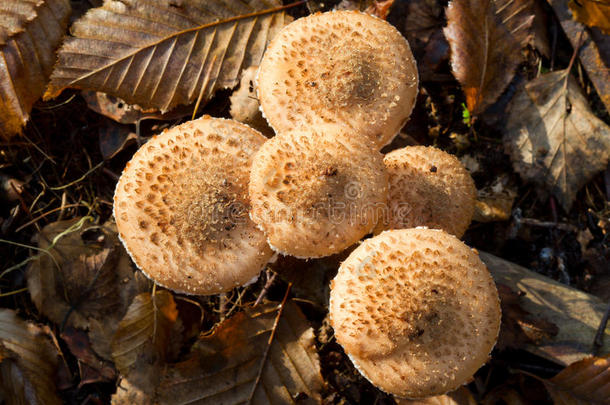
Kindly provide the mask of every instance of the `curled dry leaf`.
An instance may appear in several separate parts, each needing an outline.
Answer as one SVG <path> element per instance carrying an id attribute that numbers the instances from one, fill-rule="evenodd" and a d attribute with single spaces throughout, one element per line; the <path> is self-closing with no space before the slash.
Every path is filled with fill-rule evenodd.
<path id="1" fill-rule="evenodd" d="M 298 404 L 319 403 L 321 389 L 323 385 L 318 358 L 315 348 L 313 331 L 296 305 L 289 301 L 280 309 L 277 304 L 266 304 L 246 309 L 222 323 L 211 336 L 199 338 L 187 359 L 168 369 L 157 391 L 158 404 L 184 404 L 196 401 L 200 404 L 280 404 L 295 403 L 295 399 L 301 398 Z"/>
<path id="2" fill-rule="evenodd" d="M 181 345 L 181 329 L 175 302 L 171 293 L 162 289 L 153 295 L 149 293 L 143 293 L 136 296 L 124 317 L 120 322 L 112 343 L 112 356 L 117 368 L 122 375 L 146 394 L 151 394 L 159 380 L 161 367 L 178 352 Z"/>
<path id="3" fill-rule="evenodd" d="M 555 403 L 559 405 L 602 404 L 610 404 L 610 356 L 603 357 L 589 357 L 571 364 L 554 377 L 544 381 L 544 383 Z"/>
<path id="4" fill-rule="evenodd" d="M 47 253 L 36 252 L 37 257 L 28 269 L 28 289 L 38 310 L 58 325 L 69 325 L 83 329 L 88 329 L 90 319 L 108 320 L 113 319 L 118 323 L 134 296 L 149 285 L 134 272 L 129 258 L 119 241 L 114 224 L 110 223 L 102 226 L 86 226 L 80 217 L 71 220 L 55 222 L 45 226 L 38 236 L 38 247 Z M 96 240 L 86 240 L 92 237 Z"/>
<path id="5" fill-rule="evenodd" d="M 128 379 L 122 379 L 117 387 L 116 393 L 112 395 L 111 401 L 111 405 L 154 405 L 153 397 L 145 392 L 146 391 L 133 384 Z"/>
<path id="6" fill-rule="evenodd" d="M 252 66 L 243 70 L 239 88 L 234 91 L 230 98 L 231 103 L 230 112 L 232 118 L 236 120 L 244 123 L 259 131 L 267 136 L 273 136 L 274 132 L 269 126 L 260 109 L 260 104 L 257 97 L 256 82 L 256 78 L 258 70 L 258 66 Z"/>
<path id="7" fill-rule="evenodd" d="M 116 371 L 113 364 L 100 358 L 92 349 L 87 332 L 70 327 L 67 327 L 60 335 L 62 339 L 66 344 L 71 352 L 76 358 L 78 362 L 80 374 L 80 386 L 90 383 L 112 381 L 116 376 Z"/>
<path id="8" fill-rule="evenodd" d="M 610 35 L 610 2 L 602 0 L 571 0 L 568 5 L 575 19 L 580 22 L 590 27 L 599 27 L 605 34 Z"/>
<path id="9" fill-rule="evenodd" d="M 518 306 L 529 313 L 530 320 L 519 324 L 520 328 L 528 328 L 528 337 L 537 340 L 537 336 L 544 337 L 537 344 L 525 343 L 524 349 L 560 364 L 566 365 L 584 358 L 590 354 L 597 329 L 608 305 L 595 297 L 578 290 L 557 282 L 549 278 L 533 272 L 520 266 L 484 252 L 480 252 L 480 257 L 487 266 L 497 284 L 503 284 L 519 294 Z M 556 325 L 558 329 L 554 336 L 548 333 L 544 336 L 540 336 L 540 321 L 545 321 Z M 599 350 L 600 355 L 610 355 L 610 330 L 604 334 L 604 344 Z"/>
<path id="10" fill-rule="evenodd" d="M 610 64 L 610 35 L 605 35 L 596 28 L 588 29 L 579 22 L 573 19 L 573 15 L 568 6 L 568 0 L 546 0 L 552 7 L 561 25 L 573 48 L 578 48 L 578 56 L 605 107 L 610 112 Z M 597 0 L 604 3 L 610 4 L 607 0 Z"/>
<path id="11" fill-rule="evenodd" d="M 475 211 L 473 220 L 479 222 L 484 222 L 505 221 L 509 219 L 511 215 L 513 206 L 517 193 L 513 188 L 505 184 L 507 178 L 499 178 L 493 185 L 479 190 L 478 191 L 477 201 L 475 203 Z"/>
<path id="12" fill-rule="evenodd" d="M 106 160 L 111 159 L 126 148 L 129 144 L 137 142 L 137 135 L 132 131 L 132 127 L 128 125 L 120 124 L 109 121 L 105 125 L 101 125 L 98 131 L 99 146 L 102 157 Z"/>
<path id="13" fill-rule="evenodd" d="M 501 299 L 502 317 L 502 324 L 500 334 L 498 341 L 498 347 L 502 349 L 508 346 L 519 348 L 528 343 L 539 345 L 550 340 L 558 334 L 558 327 L 554 324 L 546 319 L 533 317 L 527 310 L 523 309 L 520 303 L 521 296 L 505 284 L 497 283 L 498 292 Z"/>
<path id="14" fill-rule="evenodd" d="M 107 0 L 102 7 L 92 9 L 71 27 L 72 37 L 68 37 L 59 51 L 59 58 L 44 98 L 53 98 L 67 87 L 101 91 L 121 98 L 128 103 L 168 111 L 177 105 L 190 104 L 199 99 L 206 102 L 218 89 L 236 86 L 242 68 L 259 64 L 266 44 L 284 24 L 284 8 L 278 0 L 253 0 L 248 2 L 227 0 L 211 2 L 204 0 L 159 0 L 149 1 L 127 0 L 118 1 Z"/>
<path id="15" fill-rule="evenodd" d="M 533 41 L 532 26 L 534 19 L 534 0 L 493 0 L 495 5 L 496 13 L 500 19 L 501 23 L 505 25 L 515 40 L 523 47 L 524 47 Z"/>
<path id="16" fill-rule="evenodd" d="M 20 133 L 28 118 L 33 105 L 43 94 L 55 60 L 55 50 L 59 45 L 67 25 L 70 12 L 70 4 L 68 0 L 1 0 L 0 5 L 0 58 L 0 116 L 0 138 L 7 139 L 13 135 Z"/>
<path id="17" fill-rule="evenodd" d="M 506 6 L 499 14 L 493 0 L 454 0 L 449 3 L 446 12 L 448 24 L 444 29 L 444 33 L 450 45 L 452 71 L 462 87 L 466 97 L 467 109 L 474 115 L 480 114 L 497 99 L 513 77 L 520 60 L 518 56 L 522 46 L 520 42 L 524 36 L 520 26 L 525 25 L 531 26 L 531 16 L 518 14 L 513 17 L 504 14 L 504 10 L 509 10 L 510 2 L 498 0 L 498 4 Z M 513 36 L 508 25 L 517 36 Z"/>
<path id="18" fill-rule="evenodd" d="M 588 106 L 586 99 L 578 85 L 569 75 L 568 70 L 562 70 L 540 76 L 519 89 L 512 101 L 509 110 L 508 122 L 505 128 L 504 143 L 507 151 L 510 155 L 515 169 L 526 180 L 541 184 L 556 196 L 566 211 L 569 211 L 578 190 L 598 172 L 605 168 L 610 158 L 610 128 L 593 114 Z"/>
<path id="19" fill-rule="evenodd" d="M 10 399 L 8 403 L 39 405 L 59 405 L 63 402 L 57 397 L 55 382 L 55 374 L 58 363 L 58 352 L 42 329 L 32 323 L 21 320 L 12 310 L 0 309 L 0 396 Z"/>

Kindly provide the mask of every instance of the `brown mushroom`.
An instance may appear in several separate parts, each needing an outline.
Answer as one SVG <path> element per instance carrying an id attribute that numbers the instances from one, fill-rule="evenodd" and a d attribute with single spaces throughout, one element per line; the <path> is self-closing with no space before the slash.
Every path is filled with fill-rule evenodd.
<path id="1" fill-rule="evenodd" d="M 114 200 L 114 211 L 120 238 L 137 266 L 156 283 L 176 291 L 191 294 L 205 295 L 223 292 L 254 279 L 273 254 L 266 243 L 264 235 L 248 217 L 249 204 L 247 196 L 247 186 L 252 156 L 267 139 L 260 133 L 236 121 L 212 118 L 207 116 L 175 127 L 155 137 L 139 149 L 125 168 L 117 185 Z"/>
<path id="2" fill-rule="evenodd" d="M 265 52 L 258 74 L 258 93 L 263 113 L 276 132 L 283 132 L 299 126 L 315 127 L 325 123 L 340 123 L 347 126 L 354 135 L 361 134 L 373 140 L 379 148 L 391 141 L 409 117 L 417 94 L 418 78 L 416 65 L 407 41 L 394 27 L 385 21 L 367 14 L 354 11 L 336 11 L 315 14 L 297 20 L 286 26 L 274 39 Z"/>
<path id="3" fill-rule="evenodd" d="M 367 139 L 351 135 L 338 125 L 320 124 L 314 129 L 300 129 L 282 133 L 271 139 L 256 153 L 251 172 L 249 190 L 252 207 L 251 217 L 267 235 L 269 243 L 273 249 L 284 254 L 305 258 L 321 257 L 342 251 L 371 231 L 377 220 L 377 213 L 385 207 L 387 195 L 387 176 L 380 153 L 374 150 Z"/>
<path id="4" fill-rule="evenodd" d="M 477 370 L 486 362 L 498 336 L 501 314 L 497 290 L 489 272 L 476 253 L 455 237 L 441 230 L 416 228 L 388 231 L 365 241 L 344 261 L 331 285 L 329 312 L 336 338 L 361 373 L 382 390 L 400 397 L 419 398 L 446 393 L 467 382 Z"/>
<path id="5" fill-rule="evenodd" d="M 424 226 L 431 228 L 442 229 L 458 237 L 462 236 L 471 222 L 474 212 L 476 197 L 476 189 L 472 178 L 469 173 L 456 157 L 437 148 L 422 146 L 408 146 L 385 154 L 384 162 L 389 174 L 389 203 L 388 218 L 378 226 L 378 231 L 385 229 L 397 229 Z"/>

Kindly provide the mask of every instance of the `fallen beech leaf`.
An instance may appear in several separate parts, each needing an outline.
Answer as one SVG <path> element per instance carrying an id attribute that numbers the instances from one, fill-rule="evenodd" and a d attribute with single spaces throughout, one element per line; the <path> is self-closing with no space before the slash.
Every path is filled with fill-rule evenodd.
<path id="1" fill-rule="evenodd" d="M 567 365 L 584 358 L 591 354 L 597 329 L 606 310 L 607 304 L 599 299 L 584 292 L 559 283 L 549 278 L 533 272 L 518 265 L 481 251 L 480 256 L 489 269 L 496 283 L 505 285 L 520 295 L 518 304 L 523 309 L 531 314 L 534 319 L 545 320 L 556 325 L 558 329 L 557 334 L 536 344 L 526 343 L 524 349 L 562 365 Z M 600 355 L 610 355 L 610 330 L 604 334 L 604 344 L 599 350 Z"/>
<path id="2" fill-rule="evenodd" d="M 554 377 L 548 380 L 544 380 L 544 383 L 555 404 L 559 405 L 594 404 L 610 404 L 610 356 L 605 357 L 590 357 L 571 364 Z"/>
<path id="3" fill-rule="evenodd" d="M 532 25 L 534 20 L 534 0 L 494 0 L 497 15 L 499 16 L 501 21 L 521 46 L 524 47 L 533 41 L 532 29 Z"/>
<path id="4" fill-rule="evenodd" d="M 527 405 L 535 402 L 535 400 L 526 401 L 521 394 L 512 388 L 510 384 L 503 384 L 498 386 L 485 394 L 484 398 L 478 403 L 481 405 L 495 405 L 499 404 L 512 405 Z M 535 389 L 537 388 L 528 386 L 528 389 Z"/>
<path id="5" fill-rule="evenodd" d="M 70 4 L 68 0 L 37 0 L 33 1 L 13 0 L 1 0 L 0 5 L 0 66 L 0 138 L 7 139 L 21 132 L 22 128 L 28 120 L 32 106 L 43 94 L 55 60 L 54 51 L 59 45 L 67 25 L 70 12 Z"/>
<path id="6" fill-rule="evenodd" d="M 573 15 L 568 6 L 568 0 L 546 0 L 552 6 L 555 15 L 559 21 L 562 28 L 574 49 L 578 48 L 578 57 L 588 76 L 605 106 L 606 110 L 610 112 L 610 68 L 610 35 L 604 35 L 599 29 L 595 28 L 588 29 L 582 24 L 574 19 Z M 607 4 L 610 3 L 606 0 L 602 0 Z"/>
<path id="7" fill-rule="evenodd" d="M 558 327 L 550 321 L 540 318 L 533 317 L 529 312 L 521 307 L 520 302 L 522 297 L 516 292 L 504 284 L 497 283 L 498 291 L 501 300 L 502 316 L 502 322 L 500 334 L 498 341 L 498 347 L 502 349 L 510 346 L 519 348 L 528 343 L 539 345 L 555 337 L 558 333 Z"/>
<path id="8" fill-rule="evenodd" d="M 386 19 L 395 0 L 373 0 L 372 4 L 364 10 L 366 13 L 370 14 L 382 19 Z"/>
<path id="9" fill-rule="evenodd" d="M 492 186 L 486 187 L 478 191 L 477 201 L 475 203 L 475 211 L 473 220 L 479 222 L 507 221 L 510 217 L 512 212 L 512 207 L 517 194 L 515 190 L 502 183 L 505 179 L 499 178 Z"/>
<path id="10" fill-rule="evenodd" d="M 192 115 L 193 109 L 187 106 L 178 107 L 167 113 L 161 113 L 157 108 L 151 108 L 145 109 L 136 104 L 129 104 L 123 100 L 102 92 L 89 91 L 83 90 L 80 95 L 85 99 L 89 108 L 97 113 L 105 116 L 121 124 L 134 124 L 146 119 L 163 120 L 175 120 L 183 117 Z"/>
<path id="11" fill-rule="evenodd" d="M 181 334 L 176 305 L 171 293 L 165 290 L 155 292 L 154 296 L 150 293 L 143 293 L 136 296 L 118 327 L 112 342 L 112 356 L 117 368 L 124 377 L 147 394 L 152 393 L 160 377 L 160 367 L 177 354 L 182 342 L 180 338 Z"/>
<path id="12" fill-rule="evenodd" d="M 410 44 L 420 42 L 426 44 L 434 32 L 442 28 L 442 8 L 437 0 L 418 0 L 416 1 L 410 1 L 408 5 L 408 13 L 405 20 L 405 32 Z"/>
<path id="13" fill-rule="evenodd" d="M 423 399 L 416 400 L 400 399 L 396 398 L 396 404 L 399 405 L 476 405 L 477 403 L 469 390 L 465 387 L 461 387 L 456 390 L 447 394 L 438 396 L 430 397 Z"/>
<path id="14" fill-rule="evenodd" d="M 28 288 L 33 301 L 40 312 L 59 325 L 69 325 L 83 329 L 89 328 L 89 318 L 112 319 L 117 323 L 125 312 L 129 304 L 135 295 L 146 288 L 148 284 L 136 276 L 129 259 L 118 238 L 114 224 L 88 227 L 80 217 L 71 220 L 56 222 L 45 226 L 38 236 L 39 248 L 49 253 L 36 252 L 38 257 L 28 269 Z M 97 240 L 93 242 L 85 240 L 88 232 L 94 232 Z"/>
<path id="15" fill-rule="evenodd" d="M 244 123 L 258 130 L 267 136 L 273 136 L 274 132 L 269 126 L 260 109 L 260 104 L 257 97 L 256 82 L 256 77 L 258 70 L 258 66 L 252 66 L 243 70 L 239 88 L 234 90 L 230 98 L 231 103 L 230 112 L 232 118 L 236 120 Z"/>
<path id="16" fill-rule="evenodd" d="M 568 5 L 573 14 L 574 19 L 590 27 L 599 27 L 606 35 L 610 35 L 610 2 L 605 2 L 602 0 L 579 0 L 577 1 L 571 0 Z"/>
<path id="17" fill-rule="evenodd" d="M 78 361 L 81 376 L 79 385 L 97 382 L 105 382 L 112 381 L 116 376 L 116 371 L 110 362 L 102 360 L 98 356 L 93 350 L 86 332 L 68 326 L 61 334 L 61 338 L 67 345 L 71 353 L 75 356 Z"/>
<path id="18" fill-rule="evenodd" d="M 291 292 L 297 297 L 316 304 L 321 308 L 327 308 L 330 290 L 329 283 L 336 274 L 338 268 L 341 262 L 345 260 L 354 247 L 350 247 L 343 252 L 321 258 L 305 260 L 296 258 L 291 256 L 279 256 L 275 262 L 270 264 L 270 269 L 279 275 L 285 281 L 292 283 L 292 287 Z"/>
<path id="19" fill-rule="evenodd" d="M 237 314 L 222 323 L 211 336 L 200 338 L 193 347 L 187 359 L 168 369 L 157 391 L 157 403 L 162 404 L 187 404 L 195 401 L 199 404 L 236 404 L 240 403 L 261 404 L 284 404 L 293 403 L 299 398 L 298 404 L 319 403 L 321 389 L 323 384 L 317 354 L 315 349 L 313 331 L 296 305 L 289 301 L 280 309 L 277 304 L 266 304 L 251 308 Z"/>
<path id="20" fill-rule="evenodd" d="M 454 0 L 449 3 L 446 12 L 448 24 L 444 29 L 444 33 L 450 45 L 452 70 L 456 78 L 461 84 L 466 97 L 467 107 L 471 114 L 478 115 L 494 102 L 512 79 L 516 68 L 520 61 L 519 54 L 521 47 L 518 41 L 501 21 L 501 17 L 497 15 L 493 0 Z"/>
<path id="21" fill-rule="evenodd" d="M 569 211 L 578 190 L 598 172 L 605 168 L 610 158 L 610 128 L 590 111 L 582 91 L 566 70 L 561 70 L 541 76 L 529 82 L 518 90 L 509 107 L 509 114 L 504 136 L 504 143 L 507 151 L 510 155 L 515 169 L 526 180 L 542 184 L 556 196 L 566 211 Z"/>
<path id="22" fill-rule="evenodd" d="M 92 91 L 82 91 L 81 95 L 85 100 L 89 108 L 97 113 L 105 116 L 121 124 L 132 124 L 145 117 L 153 115 L 152 119 L 162 115 L 157 110 L 153 109 L 149 110 L 145 110 L 137 105 L 132 105 L 127 103 L 123 100 L 109 95 L 105 93 Z"/>
<path id="23" fill-rule="evenodd" d="M 136 386 L 126 379 L 122 379 L 117 387 L 117 392 L 111 396 L 111 405 L 152 405 L 154 404 L 152 396 L 148 394 Z"/>
<path id="24" fill-rule="evenodd" d="M 58 352 L 41 328 L 31 323 L 21 320 L 12 310 L 0 309 L 0 397 L 9 398 L 9 404 L 54 405 L 63 403 L 56 394 L 55 375 L 58 363 Z"/>
<path id="25" fill-rule="evenodd" d="M 100 152 L 105 160 L 111 159 L 126 148 L 129 144 L 137 142 L 137 135 L 132 130 L 132 126 L 115 123 L 110 121 L 100 127 L 98 132 Z"/>
<path id="26" fill-rule="evenodd" d="M 117 1 L 107 0 L 102 7 L 91 10 L 71 27 L 72 37 L 68 37 L 59 51 L 58 61 L 44 99 L 55 97 L 67 87 L 102 91 L 143 107 L 153 107 L 165 112 L 180 104 L 190 104 L 199 99 L 206 102 L 217 89 L 235 87 L 242 68 L 259 64 L 266 44 L 284 24 L 284 8 L 278 0 L 263 0 L 241 1 L 221 0 L 211 3 L 206 0 L 158 0 L 150 1 L 128 0 Z"/>

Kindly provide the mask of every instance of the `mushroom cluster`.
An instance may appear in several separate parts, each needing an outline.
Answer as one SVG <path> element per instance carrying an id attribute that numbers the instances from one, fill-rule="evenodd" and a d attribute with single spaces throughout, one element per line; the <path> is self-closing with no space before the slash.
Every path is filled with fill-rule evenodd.
<path id="1" fill-rule="evenodd" d="M 417 69 L 408 44 L 393 26 L 375 17 L 352 10 L 313 14 L 287 25 L 268 46 L 257 75 L 257 89 L 263 114 L 277 134 L 268 140 L 250 127 L 232 120 L 205 117 L 177 126 L 150 140 L 134 156 L 121 175 L 114 197 L 114 214 L 121 239 L 137 266 L 157 283 L 178 292 L 203 295 L 216 294 L 253 281 L 275 253 L 305 258 L 316 258 L 342 252 L 372 233 L 378 234 L 362 242 L 342 264 L 331 286 L 329 316 L 337 339 L 360 372 L 382 390 L 400 397 L 418 398 L 445 393 L 465 383 L 486 360 L 496 341 L 500 322 L 499 298 L 492 278 L 476 253 L 459 240 L 472 219 L 475 190 L 473 180 L 455 157 L 432 147 L 408 147 L 383 155 L 378 151 L 392 140 L 411 114 L 418 87 Z"/>

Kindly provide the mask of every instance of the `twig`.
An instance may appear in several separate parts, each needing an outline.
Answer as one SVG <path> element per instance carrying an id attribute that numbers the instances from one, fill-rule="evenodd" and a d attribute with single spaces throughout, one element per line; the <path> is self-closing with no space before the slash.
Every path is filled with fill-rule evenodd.
<path id="1" fill-rule="evenodd" d="M 26 245 L 11 241 L 0 239 L 0 242 L 25 248 L 36 250 L 42 253 L 30 257 L 17 264 L 12 266 L 0 273 L 0 280 L 8 273 L 17 269 L 18 269 L 31 261 L 36 260 L 41 257 L 43 253 L 48 255 L 52 260 L 58 269 L 60 268 L 59 264 L 50 252 L 50 250 L 54 248 L 61 238 L 73 232 L 80 230 L 86 221 L 94 219 L 89 216 L 85 216 L 62 232 L 54 237 L 52 241 L 46 249 L 43 249 L 33 246 Z"/>
<path id="2" fill-rule="evenodd" d="M 60 212 L 58 216 L 57 221 L 61 221 L 63 218 L 65 213 L 67 198 L 67 193 L 64 191 L 62 194 L 60 209 Z"/>
<path id="3" fill-rule="evenodd" d="M 277 273 L 273 273 L 271 277 L 269 277 L 263 289 L 256 300 L 254 304 L 254 306 L 255 306 L 259 305 L 268 292 L 269 289 L 275 280 Z"/>
<path id="4" fill-rule="evenodd" d="M 575 226 L 568 224 L 549 221 L 542 221 L 532 218 L 522 218 L 518 220 L 523 224 L 533 226 L 548 228 L 556 228 L 565 231 L 570 231 L 577 232 L 577 228 Z"/>
<path id="5" fill-rule="evenodd" d="M 4 293 L 0 293 L 0 297 L 5 297 L 18 294 L 24 292 L 28 290 L 28 288 L 26 287 L 20 289 Z"/>
<path id="6" fill-rule="evenodd" d="M 200 317 L 200 321 L 199 326 L 203 325 L 203 322 L 205 317 L 205 313 L 203 308 L 200 303 L 194 300 L 189 299 L 189 298 L 178 296 L 174 296 L 174 300 L 179 300 L 190 303 L 191 304 L 197 306 L 200 311 L 201 316 Z"/>
<path id="7" fill-rule="evenodd" d="M 594 341 L 593 345 L 594 349 L 593 350 L 595 354 L 603 347 L 603 341 L 607 324 L 610 317 L 610 302 L 609 302 L 604 315 L 597 330 Z"/>
<path id="8" fill-rule="evenodd" d="M 248 398 L 247 403 L 251 405 L 256 390 L 259 385 L 263 370 L 264 369 L 271 345 L 273 341 L 278 324 L 283 311 L 284 306 L 288 298 L 291 289 L 292 283 L 289 283 L 282 301 L 278 309 L 278 313 L 276 316 L 268 341 L 257 375 L 257 377 L 253 385 L 253 387 Z"/>
<path id="9" fill-rule="evenodd" d="M 76 203 L 72 204 L 68 204 L 62 207 L 62 206 L 54 208 L 37 217 L 22 225 L 14 231 L 18 232 L 29 226 L 51 214 L 57 211 L 59 211 L 63 209 L 73 208 L 82 206 L 87 207 L 81 203 Z"/>
<path id="10" fill-rule="evenodd" d="M 61 186 L 55 187 L 49 187 L 49 189 L 53 191 L 57 191 L 65 189 L 84 180 L 86 177 L 99 168 L 103 166 L 104 162 L 105 161 L 102 161 L 90 169 L 84 174 L 79 178 L 67 184 Z"/>

